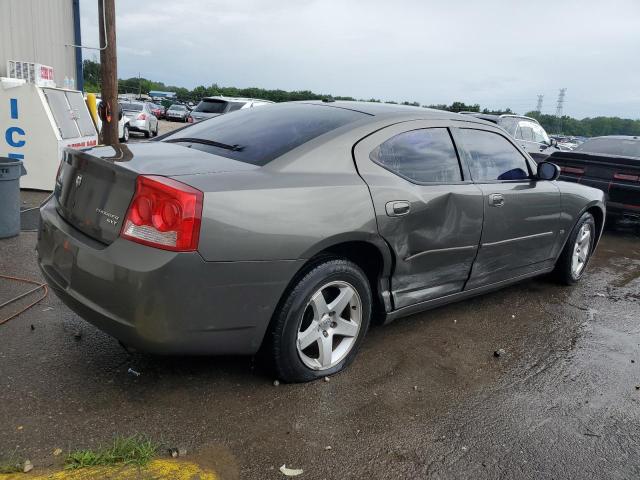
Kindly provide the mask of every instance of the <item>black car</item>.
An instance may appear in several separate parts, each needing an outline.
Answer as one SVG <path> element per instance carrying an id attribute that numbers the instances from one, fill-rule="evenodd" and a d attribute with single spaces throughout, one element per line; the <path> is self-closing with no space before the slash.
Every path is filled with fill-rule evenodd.
<path id="1" fill-rule="evenodd" d="M 640 218 L 640 136 L 604 136 L 590 139 L 578 146 L 572 151 L 556 152 L 547 159 L 561 167 L 561 180 L 576 182 L 598 188 L 606 193 L 607 214 L 620 218 L 625 217 Z"/>

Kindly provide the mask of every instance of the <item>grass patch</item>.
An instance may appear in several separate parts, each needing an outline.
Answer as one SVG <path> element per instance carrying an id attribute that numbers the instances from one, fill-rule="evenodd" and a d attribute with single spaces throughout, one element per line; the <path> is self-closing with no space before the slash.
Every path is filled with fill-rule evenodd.
<path id="1" fill-rule="evenodd" d="M 103 466 L 119 464 L 134 464 L 140 466 L 147 464 L 157 452 L 158 446 L 151 441 L 141 436 L 134 436 L 130 437 L 119 437 L 114 440 L 112 445 L 95 450 L 80 450 L 70 453 L 65 460 L 65 469 L 75 469 L 96 466 Z"/>
<path id="2" fill-rule="evenodd" d="M 23 467 L 24 461 L 16 456 L 17 451 L 13 451 L 9 457 L 3 460 L 0 460 L 0 474 L 5 474 L 18 473 L 23 471 Z"/>
<path id="3" fill-rule="evenodd" d="M 6 461 L 6 462 L 2 461 L 4 462 L 0 462 L 0 474 L 7 474 L 18 473 L 23 471 L 23 466 L 21 462 Z"/>

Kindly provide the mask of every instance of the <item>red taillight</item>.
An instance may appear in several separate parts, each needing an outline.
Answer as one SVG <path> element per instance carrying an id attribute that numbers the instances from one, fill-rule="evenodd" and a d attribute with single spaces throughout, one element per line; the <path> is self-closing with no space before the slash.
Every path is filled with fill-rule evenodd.
<path id="1" fill-rule="evenodd" d="M 584 174 L 584 170 L 583 168 L 573 167 L 563 166 L 559 168 L 561 168 L 561 172 L 574 174 L 578 175 L 582 175 Z"/>
<path id="2" fill-rule="evenodd" d="M 169 178 L 158 176 L 138 176 L 136 184 L 136 191 L 127 212 L 121 233 L 121 237 L 143 244 L 166 250 L 177 251 L 192 251 L 197 250 L 202 213 L 203 193 L 195 188 Z"/>
<path id="3" fill-rule="evenodd" d="M 146 114 L 144 113 L 142 113 L 137 116 L 138 121 L 139 120 L 145 120 L 146 118 Z"/>
<path id="4" fill-rule="evenodd" d="M 187 118 L 187 122 L 189 123 L 193 123 L 194 121 L 193 117 L 190 114 Z"/>
<path id="5" fill-rule="evenodd" d="M 631 174 L 620 173 L 616 173 L 613 178 L 616 180 L 621 180 L 626 181 L 635 182 L 640 180 L 640 176 Z"/>

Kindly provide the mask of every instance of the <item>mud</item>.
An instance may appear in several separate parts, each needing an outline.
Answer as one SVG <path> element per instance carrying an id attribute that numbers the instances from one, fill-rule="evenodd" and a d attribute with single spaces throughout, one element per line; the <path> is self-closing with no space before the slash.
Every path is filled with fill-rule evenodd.
<path id="1" fill-rule="evenodd" d="M 640 336 L 640 227 L 630 224 L 618 231 L 607 231 L 583 281 L 573 288 L 562 287 L 543 277 L 495 293 L 407 318 L 371 331 L 356 361 L 347 371 L 324 382 L 276 386 L 258 358 L 166 358 L 126 353 L 117 342 L 79 319 L 53 296 L 0 328 L 0 457 L 13 453 L 32 460 L 37 469 L 53 464 L 52 449 L 88 448 L 107 442 L 115 435 L 145 434 L 168 447 L 185 447 L 190 459 L 215 470 L 221 478 L 283 478 L 279 465 L 304 469 L 303 479 L 381 478 L 639 478 L 640 470 Z M 37 236 L 24 232 L 17 238 L 0 241 L 0 273 L 40 279 L 33 250 Z M 0 303 L 14 291 L 0 283 Z M 127 373 L 129 367 L 141 373 L 138 377 Z M 506 352 L 499 357 L 493 355 L 498 348 Z"/>

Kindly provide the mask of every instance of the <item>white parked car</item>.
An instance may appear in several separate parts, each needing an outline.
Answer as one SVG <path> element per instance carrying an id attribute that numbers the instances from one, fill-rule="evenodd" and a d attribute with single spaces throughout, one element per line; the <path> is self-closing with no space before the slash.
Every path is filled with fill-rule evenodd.
<path id="1" fill-rule="evenodd" d="M 131 101 L 133 102 L 120 102 L 125 115 L 130 118 L 129 125 L 129 130 L 132 132 L 141 132 L 148 138 L 152 136 L 157 136 L 159 127 L 159 123 L 157 117 L 152 113 L 151 104 L 143 102 Z"/>
<path id="2" fill-rule="evenodd" d="M 273 104 L 274 102 L 268 100 L 245 98 L 215 96 L 213 97 L 206 97 L 201 100 L 196 107 L 192 110 L 190 115 L 194 123 L 200 121 L 237 110 L 242 109 L 258 107 Z"/>
<path id="3" fill-rule="evenodd" d="M 130 129 L 130 118 L 123 112 L 121 103 L 119 105 L 118 135 L 121 143 L 126 143 L 129 139 Z M 101 132 L 102 126 L 102 121 L 98 115 L 97 120 L 97 125 L 96 125 L 98 132 Z M 101 100 L 98 100 L 97 105 L 99 107 L 101 103 Z"/>

